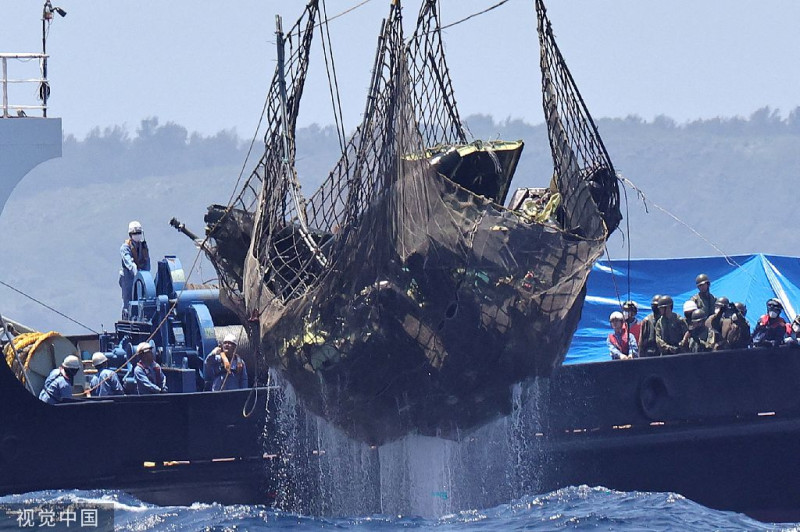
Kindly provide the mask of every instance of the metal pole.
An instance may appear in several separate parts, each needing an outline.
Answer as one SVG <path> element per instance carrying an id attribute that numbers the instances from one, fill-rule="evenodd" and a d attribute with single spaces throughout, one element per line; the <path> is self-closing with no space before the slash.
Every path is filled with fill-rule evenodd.
<path id="1" fill-rule="evenodd" d="M 3 117 L 8 119 L 8 86 L 7 63 L 7 58 L 3 57 L 2 60 L 2 93 Z"/>
<path id="2" fill-rule="evenodd" d="M 28 376 L 28 374 L 22 362 L 18 351 L 14 345 L 13 340 L 14 337 L 12 337 L 7 324 L 4 319 L 0 313 L 0 325 L 3 329 L 3 333 L 7 338 L 12 350 L 14 353 L 16 360 L 19 365 L 24 377 L 24 382 L 27 389 L 34 395 L 34 392 Z"/>
<path id="3" fill-rule="evenodd" d="M 43 80 L 40 86 L 40 93 L 43 103 L 43 117 L 47 118 L 47 100 L 48 96 L 47 77 L 46 27 L 46 23 L 48 18 L 48 14 L 52 17 L 52 6 L 50 0 L 46 0 L 43 7 L 42 20 L 42 51 L 43 55 L 42 62 L 42 76 Z M 50 8 L 49 13 L 48 12 L 48 8 Z"/>

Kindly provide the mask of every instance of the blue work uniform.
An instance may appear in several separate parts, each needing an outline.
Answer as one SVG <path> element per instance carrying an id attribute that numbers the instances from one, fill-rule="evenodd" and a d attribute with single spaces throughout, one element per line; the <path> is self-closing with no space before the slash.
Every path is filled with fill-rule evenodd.
<path id="1" fill-rule="evenodd" d="M 150 271 L 150 263 L 149 250 L 146 241 L 136 242 L 129 238 L 122 245 L 120 249 L 121 261 L 121 266 L 119 279 L 119 283 L 122 292 L 123 308 L 123 318 L 127 318 L 128 305 L 131 299 L 132 289 L 136 274 L 140 270 Z"/>
<path id="2" fill-rule="evenodd" d="M 138 396 L 143 395 L 163 393 L 167 393 L 167 387 L 166 380 L 160 366 L 154 362 L 146 367 L 142 362 L 138 362 L 135 367 L 134 372 L 134 377 Z"/>
<path id="3" fill-rule="evenodd" d="M 51 371 L 46 380 L 43 388 L 39 395 L 39 399 L 49 404 L 54 405 L 68 399 L 72 399 L 72 383 L 64 374 L 60 367 Z"/>
<path id="4" fill-rule="evenodd" d="M 243 389 L 248 387 L 248 378 L 246 364 L 240 356 L 235 353 L 230 362 L 230 374 L 226 373 L 222 359 L 221 354 L 215 349 L 206 359 L 204 367 L 206 381 L 210 381 L 212 391 Z"/>
<path id="5" fill-rule="evenodd" d="M 122 395 L 124 394 L 124 390 L 116 372 L 110 369 L 104 368 L 91 379 L 90 386 L 92 390 L 92 396 L 100 397 L 105 396 Z"/>

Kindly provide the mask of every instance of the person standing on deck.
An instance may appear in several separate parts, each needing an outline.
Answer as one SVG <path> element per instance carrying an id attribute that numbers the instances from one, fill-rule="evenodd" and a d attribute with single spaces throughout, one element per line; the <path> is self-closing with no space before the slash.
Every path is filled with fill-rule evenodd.
<path id="1" fill-rule="evenodd" d="M 217 347 L 207 356 L 204 366 L 205 378 L 207 385 L 213 391 L 243 389 L 248 387 L 248 378 L 246 366 L 244 360 L 236 353 L 237 345 L 236 337 L 232 334 L 227 334 L 223 340 L 221 347 Z"/>
<path id="2" fill-rule="evenodd" d="M 39 399 L 49 404 L 53 405 L 73 399 L 72 391 L 73 383 L 75 376 L 81 368 L 81 364 L 76 355 L 69 355 L 64 360 L 60 366 L 51 371 L 46 380 L 43 388 L 39 395 Z"/>
<path id="3" fill-rule="evenodd" d="M 763 315 L 758 321 L 752 336 L 752 343 L 754 347 L 775 347 L 784 344 L 785 340 L 790 334 L 791 328 L 780 315 L 783 310 L 783 304 L 777 298 L 773 298 L 767 301 L 767 314 Z"/>
<path id="4" fill-rule="evenodd" d="M 93 376 L 90 383 L 91 395 L 97 397 L 120 395 L 124 395 L 124 390 L 116 372 L 108 368 L 108 363 L 107 358 L 102 352 L 95 352 L 92 357 L 92 363 L 97 371 L 97 375 Z"/>
<path id="5" fill-rule="evenodd" d="M 647 357 L 658 356 L 660 353 L 656 344 L 655 329 L 656 324 L 660 315 L 660 311 L 658 305 L 661 295 L 654 295 L 651 302 L 651 307 L 652 313 L 642 320 L 641 325 L 639 343 L 639 351 L 640 357 Z"/>
<path id="6" fill-rule="evenodd" d="M 137 347 L 136 353 L 139 359 L 134 368 L 134 377 L 138 396 L 139 395 L 158 394 L 167 392 L 167 388 L 166 379 L 159 364 L 155 362 L 152 346 L 147 342 L 142 342 Z"/>
<path id="7" fill-rule="evenodd" d="M 618 311 L 614 311 L 610 316 L 610 324 L 614 331 L 608 335 L 607 344 L 612 360 L 622 360 L 638 358 L 638 346 L 634 335 L 628 331 L 624 324 L 623 314 Z"/>
<path id="8" fill-rule="evenodd" d="M 122 319 L 129 319 L 128 308 L 131 299 L 133 284 L 139 270 L 150 271 L 150 259 L 148 246 L 144 236 L 141 223 L 137 221 L 130 221 L 128 228 L 129 238 L 123 242 L 120 248 L 121 264 L 119 283 L 122 293 L 123 306 L 122 311 Z"/>
<path id="9" fill-rule="evenodd" d="M 696 285 L 698 289 L 698 293 L 692 296 L 691 300 L 693 300 L 697 306 L 698 309 L 705 311 L 707 316 L 711 316 L 714 312 L 716 299 L 710 291 L 710 280 L 707 274 L 701 273 L 696 278 Z"/>
<path id="10" fill-rule="evenodd" d="M 659 301 L 659 307 L 661 315 L 656 325 L 656 342 L 662 355 L 682 353 L 684 350 L 681 345 L 688 328 L 687 323 L 676 315 L 673 311 L 673 299 L 668 295 L 663 295 Z"/>
<path id="11" fill-rule="evenodd" d="M 641 322 L 638 321 L 636 317 L 638 312 L 638 305 L 633 301 L 625 301 L 622 306 L 623 311 L 622 313 L 625 321 L 623 325 L 634 337 L 638 344 L 641 339 Z"/>

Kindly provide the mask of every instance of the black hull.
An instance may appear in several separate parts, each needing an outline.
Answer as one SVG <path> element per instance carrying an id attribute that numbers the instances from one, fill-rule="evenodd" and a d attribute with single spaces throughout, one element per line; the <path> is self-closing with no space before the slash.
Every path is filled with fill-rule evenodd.
<path id="1" fill-rule="evenodd" d="M 710 508 L 740 512 L 765 521 L 800 521 L 800 395 L 796 392 L 800 376 L 800 350 L 784 347 L 773 349 L 746 350 L 560 367 L 542 393 L 540 424 L 530 436 L 540 441 L 541 477 L 535 479 L 539 491 L 549 491 L 565 486 L 585 484 L 626 491 L 676 492 Z"/>
<path id="2" fill-rule="evenodd" d="M 114 400 L 90 400 L 55 406 L 46 405 L 26 391 L 3 362 L 0 366 L 0 495 L 52 489 L 117 489 L 126 491 L 147 502 L 164 505 L 186 505 L 197 502 L 246 503 L 269 503 L 274 498 L 273 463 L 264 456 L 274 443 L 264 437 L 267 394 L 265 388 L 249 397 L 250 390 L 224 392 L 122 397 Z M 244 404 L 253 410 L 247 419 L 241 415 Z"/>

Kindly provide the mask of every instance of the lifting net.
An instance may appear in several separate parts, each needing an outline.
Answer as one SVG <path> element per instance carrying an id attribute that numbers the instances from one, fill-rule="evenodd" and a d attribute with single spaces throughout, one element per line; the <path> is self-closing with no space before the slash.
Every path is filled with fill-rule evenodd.
<path id="1" fill-rule="evenodd" d="M 354 437 L 375 442 L 387 441 L 410 431 L 440 435 L 481 424 L 511 408 L 510 385 L 531 376 L 548 374 L 562 361 L 579 320 L 587 275 L 619 219 L 617 183 L 613 168 L 552 37 L 543 4 L 537 0 L 545 108 L 555 167 L 546 208 L 535 215 L 500 204 L 523 144 L 468 142 L 458 113 L 443 48 L 436 1 L 424 0 L 413 36 L 405 43 L 400 2 L 394 2 L 382 25 L 364 117 L 329 176 L 311 197 L 303 198 L 294 168 L 294 126 L 307 65 L 313 20 L 297 25 L 285 37 L 289 60 L 280 63 L 270 91 L 266 153 L 228 212 L 247 213 L 253 222 L 240 233 L 253 236 L 249 250 L 229 262 L 238 264 L 240 297 L 228 296 L 244 318 L 258 318 L 260 344 L 269 364 L 280 368 L 311 410 L 333 421 Z M 503 181 L 493 196 L 480 187 Z M 257 190 L 259 199 L 254 211 L 251 200 Z"/>

